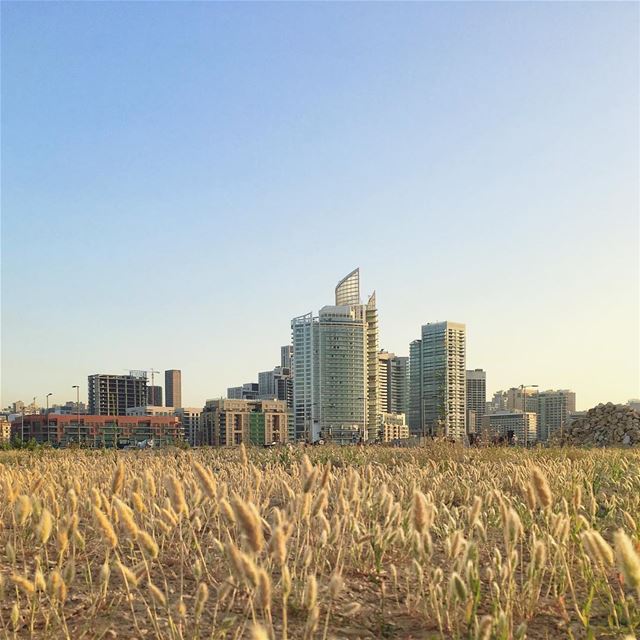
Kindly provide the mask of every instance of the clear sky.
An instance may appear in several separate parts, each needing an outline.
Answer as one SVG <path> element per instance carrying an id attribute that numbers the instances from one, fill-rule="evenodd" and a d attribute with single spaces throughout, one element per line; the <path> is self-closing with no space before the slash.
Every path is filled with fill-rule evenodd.
<path id="1" fill-rule="evenodd" d="M 404 355 L 426 321 L 451 320 L 468 324 L 468 366 L 486 368 L 489 392 L 523 383 L 576 390 L 579 408 L 639 396 L 639 5 L 635 3 L 101 3 L 2 3 L 2 405 L 54 392 L 53 402 L 73 399 L 72 384 L 80 384 L 86 398 L 86 375 L 140 369 L 182 368 L 184 404 L 198 406 L 279 363 L 279 347 L 290 340 L 290 318 L 332 303 L 336 281 L 360 265 L 365 294 L 377 290 L 383 348 Z"/>

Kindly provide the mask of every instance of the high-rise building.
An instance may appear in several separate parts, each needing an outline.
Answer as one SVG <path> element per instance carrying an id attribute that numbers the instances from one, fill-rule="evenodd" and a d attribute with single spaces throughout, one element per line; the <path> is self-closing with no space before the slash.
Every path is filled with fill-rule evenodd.
<path id="1" fill-rule="evenodd" d="M 293 420 L 296 439 L 317 440 L 321 435 L 336 442 L 335 433 L 358 434 L 359 439 L 376 439 L 380 436 L 382 408 L 378 397 L 378 322 L 375 292 L 364 305 L 360 301 L 359 270 L 355 269 L 339 282 L 335 290 L 335 305 L 323 307 L 316 318 L 310 313 L 293 319 L 291 324 L 293 351 Z"/>
<path id="2" fill-rule="evenodd" d="M 175 410 L 175 414 L 179 419 L 183 427 L 185 440 L 192 446 L 199 446 L 205 444 L 200 423 L 200 418 L 203 408 L 182 407 Z"/>
<path id="3" fill-rule="evenodd" d="M 244 444 L 262 445 L 276 443 L 286 443 L 288 439 L 288 410 L 285 402 L 277 400 L 223 400 L 208 400 L 200 416 L 200 424 L 205 444 L 216 446 L 230 446 Z"/>
<path id="4" fill-rule="evenodd" d="M 292 405 L 292 382 L 290 369 L 279 366 L 270 371 L 260 372 L 258 375 L 258 399 L 275 399 L 287 401 L 289 407 Z"/>
<path id="5" fill-rule="evenodd" d="M 538 403 L 538 439 L 542 441 L 547 441 L 552 434 L 566 427 L 569 421 L 570 414 L 576 411 L 576 396 L 575 392 L 568 390 L 547 390 L 535 395 Z"/>
<path id="6" fill-rule="evenodd" d="M 165 384 L 166 406 L 170 407 L 179 408 L 182 406 L 181 390 L 181 370 L 165 370 Z"/>
<path id="7" fill-rule="evenodd" d="M 481 421 L 486 409 L 486 373 L 483 369 L 466 370 L 466 397 L 467 419 L 467 432 L 472 433 L 477 431 L 477 427 Z M 473 411 L 473 416 L 469 413 Z"/>
<path id="8" fill-rule="evenodd" d="M 362 314 L 362 306 L 324 306 L 319 313 L 319 416 L 321 432 L 325 438 L 334 440 L 333 431 L 341 431 L 345 428 L 357 430 L 364 440 L 367 427 L 367 382 L 366 323 Z"/>
<path id="9" fill-rule="evenodd" d="M 147 404 L 152 406 L 156 406 L 160 407 L 163 406 L 163 398 L 162 387 L 158 385 L 149 386 L 147 388 Z"/>
<path id="10" fill-rule="evenodd" d="M 421 339 L 410 344 L 410 358 L 415 359 L 410 364 L 410 381 L 411 385 L 410 416 L 413 422 L 411 429 L 413 434 L 440 435 L 460 440 L 464 438 L 466 433 L 466 329 L 464 324 L 451 322 L 440 322 L 423 325 Z M 420 385 L 415 383 L 414 376 L 420 376 Z"/>
<path id="11" fill-rule="evenodd" d="M 89 415 L 126 415 L 126 409 L 132 407 L 143 406 L 147 404 L 147 380 L 145 372 L 132 371 L 129 375 L 96 374 L 88 376 Z"/>
<path id="12" fill-rule="evenodd" d="M 227 399 L 252 400 L 258 398 L 259 392 L 259 384 L 250 382 L 236 387 L 229 387 L 227 390 Z"/>
<path id="13" fill-rule="evenodd" d="M 318 399 L 319 392 L 318 357 L 318 320 L 311 312 L 293 319 L 291 323 L 293 351 L 293 415 L 294 435 L 296 441 L 315 441 L 319 438 Z"/>
<path id="14" fill-rule="evenodd" d="M 409 358 L 400 356 L 381 350 L 378 354 L 378 383 L 379 403 L 382 412 L 408 415 L 409 409 Z"/>
<path id="15" fill-rule="evenodd" d="M 501 390 L 494 392 L 491 400 L 486 403 L 485 414 L 491 413 L 495 413 L 501 411 L 507 411 L 507 392 Z"/>
<path id="16" fill-rule="evenodd" d="M 421 436 L 426 435 L 423 414 L 423 379 L 422 372 L 423 368 L 422 361 L 422 340 L 418 339 L 410 342 L 409 369 L 409 409 L 408 418 L 410 434 Z"/>
<path id="17" fill-rule="evenodd" d="M 292 367 L 292 363 L 293 345 L 286 345 L 281 347 L 281 361 L 280 365 L 283 369 L 285 368 L 290 370 Z"/>
<path id="18" fill-rule="evenodd" d="M 504 392 L 506 395 L 506 411 L 515 411 L 538 412 L 538 390 L 530 386 L 528 387 L 527 386 L 513 387 Z"/>

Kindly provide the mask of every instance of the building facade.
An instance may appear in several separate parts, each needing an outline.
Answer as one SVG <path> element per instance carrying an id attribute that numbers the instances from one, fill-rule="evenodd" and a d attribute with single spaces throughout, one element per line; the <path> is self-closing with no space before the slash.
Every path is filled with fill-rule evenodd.
<path id="1" fill-rule="evenodd" d="M 163 394 L 162 387 L 158 385 L 147 385 L 147 404 L 152 406 L 163 407 Z"/>
<path id="2" fill-rule="evenodd" d="M 146 405 L 144 406 L 127 408 L 125 415 L 130 416 L 175 416 L 175 410 L 171 407 L 166 407 L 151 405 Z"/>
<path id="3" fill-rule="evenodd" d="M 565 428 L 568 424 L 570 414 L 576 411 L 576 396 L 575 392 L 568 390 L 546 390 L 537 394 L 538 432 L 538 437 L 542 442 L 547 441 L 552 434 Z"/>
<path id="4" fill-rule="evenodd" d="M 486 373 L 483 369 L 466 370 L 466 396 L 467 418 L 467 433 L 475 433 L 485 411 L 486 407 Z"/>
<path id="5" fill-rule="evenodd" d="M 293 352 L 293 425 L 296 439 L 314 442 L 323 437 L 336 441 L 335 434 L 342 431 L 346 434 L 345 438 L 352 441 L 354 432 L 358 433 L 358 441 L 379 439 L 381 433 L 382 411 L 379 398 L 378 331 L 378 318 L 375 293 L 370 296 L 366 304 L 360 302 L 359 270 L 357 268 L 340 281 L 335 289 L 335 305 L 323 306 L 315 318 L 311 312 L 293 319 L 291 324 Z"/>
<path id="6" fill-rule="evenodd" d="M 203 433 L 201 429 L 201 424 L 200 417 L 203 411 L 203 408 L 185 407 L 175 409 L 175 414 L 182 425 L 185 439 L 191 446 L 200 446 L 205 444 Z"/>
<path id="7" fill-rule="evenodd" d="M 409 406 L 408 419 L 410 434 L 418 436 L 424 436 L 426 435 L 422 401 L 423 395 L 423 378 L 422 373 L 423 369 L 422 358 L 422 340 L 418 339 L 410 342 L 409 369 Z"/>
<path id="8" fill-rule="evenodd" d="M 275 443 L 285 444 L 288 440 L 288 410 L 285 402 L 277 400 L 252 400 L 223 399 L 219 400 L 208 400 L 200 416 L 200 423 L 205 444 L 216 446 L 236 446 L 241 444 L 268 445 Z"/>
<path id="9" fill-rule="evenodd" d="M 423 325 L 420 340 L 412 342 L 410 357 L 416 357 L 416 362 L 410 365 L 411 391 L 417 395 L 410 400 L 410 410 L 418 413 L 419 418 L 412 412 L 413 421 L 412 433 L 446 437 L 461 440 L 466 437 L 466 328 L 464 324 L 452 322 L 440 322 Z M 414 373 L 420 376 L 420 385 L 413 386 Z"/>
<path id="10" fill-rule="evenodd" d="M 227 390 L 227 399 L 250 400 L 257 399 L 259 394 L 259 384 L 250 382 L 236 387 L 229 387 Z"/>
<path id="11" fill-rule="evenodd" d="M 95 374 L 88 377 L 88 387 L 89 415 L 126 415 L 126 409 L 132 407 L 143 406 L 147 404 L 147 380 L 145 372 L 132 372 L 128 375 Z"/>
<path id="12" fill-rule="evenodd" d="M 406 418 L 404 413 L 393 413 L 383 412 L 382 442 L 391 442 L 397 440 L 405 439 L 409 437 L 409 428 L 406 422 Z"/>
<path id="13" fill-rule="evenodd" d="M 287 401 L 288 406 L 292 406 L 293 385 L 292 381 L 291 370 L 285 367 L 279 366 L 270 371 L 260 372 L 258 375 L 258 393 L 257 397 L 260 399 L 275 399 Z"/>
<path id="14" fill-rule="evenodd" d="M 130 446 L 152 441 L 154 446 L 164 446 L 174 444 L 182 439 L 182 426 L 175 416 L 158 416 L 80 415 L 79 423 L 76 415 L 68 415 L 50 414 L 49 416 L 41 415 L 24 416 L 24 426 L 21 420 L 15 421 L 12 426 L 14 435 L 20 437 L 24 428 L 24 440 L 34 438 L 39 444 L 47 443 L 66 446 L 70 444 L 79 444 L 84 447 L 95 448 L 112 448 Z"/>
<path id="15" fill-rule="evenodd" d="M 165 386 L 166 406 L 170 407 L 179 408 L 182 406 L 181 386 L 181 370 L 165 370 Z"/>
<path id="16" fill-rule="evenodd" d="M 319 438 L 319 412 L 318 403 L 319 389 L 318 356 L 319 334 L 318 319 L 313 317 L 312 312 L 292 319 L 291 325 L 292 333 L 293 355 L 292 369 L 293 373 L 293 429 L 295 441 L 304 441 L 313 442 Z"/>
<path id="17" fill-rule="evenodd" d="M 293 345 L 286 345 L 281 347 L 281 360 L 280 365 L 283 369 L 285 368 L 291 370 L 292 366 L 293 349 Z"/>
<path id="18" fill-rule="evenodd" d="M 11 439 L 11 424 L 6 416 L 0 416 L 0 445 L 5 445 L 9 443 Z"/>
<path id="19" fill-rule="evenodd" d="M 409 358 L 400 356 L 381 350 L 378 355 L 379 378 L 378 382 L 379 388 L 379 403 L 383 413 L 402 413 L 406 415 L 409 413 Z"/>
<path id="20" fill-rule="evenodd" d="M 537 415 L 533 412 L 511 411 L 502 411 L 495 413 L 487 414 L 482 417 L 482 435 L 483 439 L 490 441 L 497 438 L 503 438 L 517 445 L 524 446 L 528 446 L 534 444 L 537 438 Z"/>

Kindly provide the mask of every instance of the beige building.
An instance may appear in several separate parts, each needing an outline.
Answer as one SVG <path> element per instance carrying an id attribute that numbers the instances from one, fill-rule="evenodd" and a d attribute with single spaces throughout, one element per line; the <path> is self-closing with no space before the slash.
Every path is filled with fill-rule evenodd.
<path id="1" fill-rule="evenodd" d="M 575 392 L 568 390 L 547 390 L 539 393 L 538 398 L 538 439 L 546 442 L 553 433 L 566 427 L 569 422 L 569 418 L 570 414 L 576 411 L 576 396 Z"/>
<path id="2" fill-rule="evenodd" d="M 514 387 L 506 390 L 506 411 L 524 411 L 537 413 L 538 409 L 538 392 L 536 388 L 528 387 Z"/>
<path id="3" fill-rule="evenodd" d="M 286 443 L 288 439 L 288 410 L 286 401 L 276 400 L 237 400 L 221 399 L 219 400 L 208 400 L 200 416 L 200 423 L 203 436 L 204 444 L 216 446 L 233 446 L 243 444 L 262 445 L 276 443 Z"/>
<path id="4" fill-rule="evenodd" d="M 482 418 L 482 435 L 485 440 L 491 440 L 498 437 L 512 439 L 517 445 L 524 446 L 532 444 L 536 441 L 537 433 L 537 416 L 535 412 L 507 411 L 489 414 L 485 414 Z"/>
<path id="5" fill-rule="evenodd" d="M 11 438 L 11 425 L 8 419 L 4 416 L 0 416 L 0 445 L 9 443 Z"/>
<path id="6" fill-rule="evenodd" d="M 179 419 L 182 425 L 187 442 L 192 446 L 198 446 L 204 444 L 204 440 L 202 435 L 202 431 L 200 427 L 200 417 L 204 409 L 197 407 L 182 407 L 175 409 L 175 414 Z"/>
<path id="7" fill-rule="evenodd" d="M 401 413 L 389 413 L 383 412 L 382 417 L 382 438 L 383 442 L 390 442 L 396 440 L 409 438 L 409 428 L 406 422 L 405 414 Z"/>

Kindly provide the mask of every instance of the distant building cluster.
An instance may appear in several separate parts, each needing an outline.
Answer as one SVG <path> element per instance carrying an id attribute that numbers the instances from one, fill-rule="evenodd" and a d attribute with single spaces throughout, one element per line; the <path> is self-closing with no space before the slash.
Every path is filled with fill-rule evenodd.
<path id="1" fill-rule="evenodd" d="M 380 348 L 378 311 L 375 291 L 363 303 L 360 291 L 360 272 L 357 268 L 336 284 L 333 303 L 291 319 L 291 344 L 280 347 L 280 362 L 270 370 L 257 372 L 257 381 L 227 388 L 226 398 L 207 400 L 203 407 L 182 407 L 182 371 L 170 368 L 164 372 L 164 388 L 155 382 L 156 371 L 130 371 L 127 375 L 95 374 L 88 376 L 88 405 L 79 402 L 79 388 L 76 384 L 76 401 L 50 405 L 47 393 L 45 410 L 33 403 L 15 402 L 0 414 L 0 445 L 15 437 L 60 446 L 79 444 L 86 446 L 161 446 L 185 441 L 192 446 L 235 446 L 241 443 L 268 446 L 291 442 L 353 444 L 372 442 L 400 442 L 412 438 L 441 437 L 457 441 L 504 441 L 525 446 L 547 441 L 585 412 L 576 412 L 576 396 L 572 390 L 539 390 L 538 385 L 520 385 L 496 392 L 488 400 L 486 370 L 466 368 L 466 325 L 450 321 L 425 323 L 408 347 L 408 356 L 397 355 Z M 640 411 L 640 400 L 629 400 L 629 405 Z"/>

